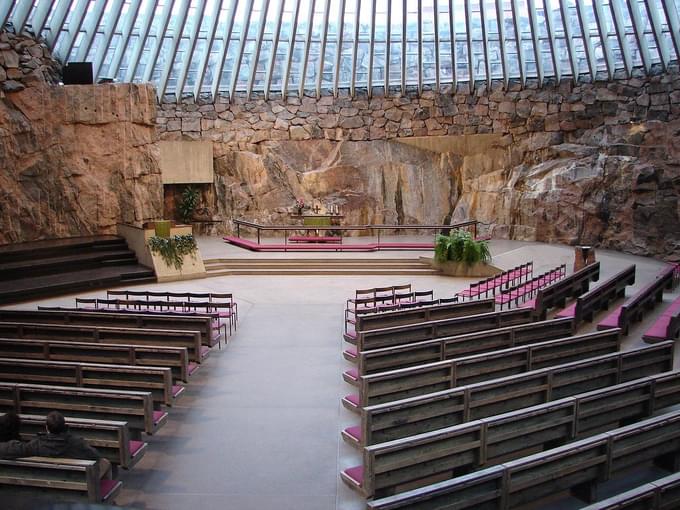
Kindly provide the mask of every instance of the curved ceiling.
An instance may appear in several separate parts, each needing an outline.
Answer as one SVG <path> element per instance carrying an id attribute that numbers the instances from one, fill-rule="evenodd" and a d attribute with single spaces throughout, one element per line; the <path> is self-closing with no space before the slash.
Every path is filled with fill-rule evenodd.
<path id="1" fill-rule="evenodd" d="M 159 96 L 172 93 L 178 98 L 185 94 L 252 93 L 338 93 L 338 89 L 368 89 L 369 94 L 377 87 L 403 93 L 408 89 L 495 80 L 518 80 L 524 85 L 527 79 L 571 78 L 629 76 L 635 67 L 650 72 L 653 66 L 665 67 L 680 55 L 680 0 L 6 0 L 0 4 L 0 21 L 12 23 L 14 31 L 30 30 L 43 36 L 60 61 L 93 61 L 95 77 L 155 83 Z"/>

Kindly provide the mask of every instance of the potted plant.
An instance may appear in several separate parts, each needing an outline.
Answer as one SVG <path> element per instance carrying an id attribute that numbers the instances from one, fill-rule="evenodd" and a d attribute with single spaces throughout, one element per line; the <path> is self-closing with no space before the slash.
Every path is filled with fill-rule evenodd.
<path id="1" fill-rule="evenodd" d="M 501 271 L 490 264 L 491 256 L 487 241 L 476 241 L 470 232 L 462 230 L 454 230 L 448 235 L 437 235 L 435 242 L 435 255 L 431 262 L 433 266 L 448 275 L 457 276 L 493 276 Z"/>
<path id="2" fill-rule="evenodd" d="M 181 220 L 184 224 L 189 224 L 193 216 L 195 210 L 198 204 L 200 195 L 199 190 L 192 186 L 186 186 L 181 196 L 182 198 L 178 205 L 178 209 Z"/>

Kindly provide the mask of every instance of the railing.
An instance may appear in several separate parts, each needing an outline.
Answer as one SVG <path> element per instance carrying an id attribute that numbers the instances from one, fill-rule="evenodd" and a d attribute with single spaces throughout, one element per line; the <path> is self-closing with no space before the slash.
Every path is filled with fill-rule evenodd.
<path id="1" fill-rule="evenodd" d="M 240 227 L 251 228 L 256 229 L 258 245 L 260 243 L 262 231 L 284 231 L 284 241 L 287 245 L 288 236 L 286 232 L 303 230 L 307 231 L 329 230 L 342 231 L 365 231 L 377 235 L 377 242 L 380 243 L 380 233 L 384 230 L 433 230 L 435 235 L 441 231 L 448 231 L 454 229 L 464 229 L 470 231 L 474 238 L 477 236 L 477 226 L 479 222 L 475 220 L 470 220 L 454 224 L 442 225 L 388 225 L 382 224 L 348 225 L 344 226 L 338 225 L 313 226 L 295 225 L 261 225 L 253 222 L 237 219 L 232 220 L 236 226 L 236 233 L 237 237 L 241 237 Z"/>

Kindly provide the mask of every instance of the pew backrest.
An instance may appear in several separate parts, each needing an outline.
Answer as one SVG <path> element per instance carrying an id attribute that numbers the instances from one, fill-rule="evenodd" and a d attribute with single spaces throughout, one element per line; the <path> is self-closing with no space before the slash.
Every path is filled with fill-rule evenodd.
<path id="1" fill-rule="evenodd" d="M 609 302 L 615 299 L 624 297 L 626 286 L 635 284 L 635 276 L 636 266 L 632 265 L 608 279 L 600 285 L 580 296 L 576 298 L 575 312 L 574 316 L 577 324 L 580 324 L 584 320 L 592 321 L 595 313 L 608 307 Z"/>
<path id="2" fill-rule="evenodd" d="M 563 307 L 567 298 L 572 297 L 579 296 L 587 292 L 589 288 L 590 281 L 598 281 L 600 272 L 600 262 L 598 261 L 585 267 L 578 271 L 539 290 L 536 296 L 533 308 L 537 316 L 544 319 L 548 309 L 556 307 Z"/>

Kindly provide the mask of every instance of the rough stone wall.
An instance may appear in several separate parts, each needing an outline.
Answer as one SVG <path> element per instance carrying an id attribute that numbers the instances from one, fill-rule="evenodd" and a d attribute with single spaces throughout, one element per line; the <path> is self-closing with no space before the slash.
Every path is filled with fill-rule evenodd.
<path id="1" fill-rule="evenodd" d="M 162 213 L 162 186 L 157 158 L 156 107 L 155 90 L 149 85 L 54 86 L 60 66 L 51 59 L 44 45 L 31 39 L 2 32 L 0 36 L 0 75 L 2 88 L 0 98 L 0 243 L 115 232 L 117 223 L 124 222 L 139 225 L 145 221 L 158 218 Z"/>
<path id="2" fill-rule="evenodd" d="M 273 98 L 267 100 L 237 96 L 230 105 L 226 97 L 218 97 L 215 104 L 189 98 L 179 102 L 162 102 L 157 120 L 161 139 L 203 139 L 226 144 L 233 149 L 252 150 L 251 145 L 269 141 L 324 139 L 334 141 L 386 140 L 409 137 L 492 133 L 513 136 L 514 141 L 530 133 L 562 133 L 568 138 L 600 126 L 652 120 L 666 121 L 680 116 L 680 74 L 676 66 L 669 72 L 648 77 L 638 72 L 634 78 L 607 82 L 582 83 L 575 86 L 568 80 L 563 80 L 557 87 L 549 86 L 540 89 L 534 84 L 522 90 L 516 83 L 504 91 L 500 82 L 495 82 L 491 91 L 481 86 L 471 95 L 464 86 L 457 94 L 444 90 L 441 94 L 427 89 L 420 96 L 368 98 L 360 95 L 353 99 L 347 96 L 345 91 L 337 99 L 332 96 Z"/>
<path id="3" fill-rule="evenodd" d="M 53 58 L 49 49 L 45 43 L 26 35 L 18 35 L 3 30 L 0 34 L 0 98 L 2 98 L 5 92 L 13 92 L 21 90 L 28 86 L 44 83 L 55 85 L 59 82 L 61 73 L 61 65 Z"/>

